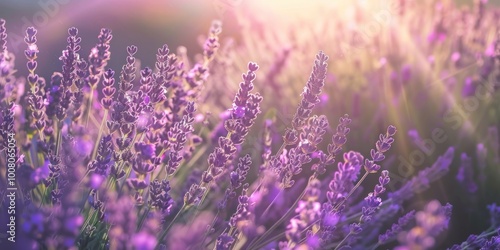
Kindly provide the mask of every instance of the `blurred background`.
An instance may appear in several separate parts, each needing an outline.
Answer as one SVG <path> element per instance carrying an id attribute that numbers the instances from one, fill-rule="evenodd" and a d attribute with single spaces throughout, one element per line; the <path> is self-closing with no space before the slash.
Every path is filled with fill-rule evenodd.
<path id="1" fill-rule="evenodd" d="M 336 16 L 346 12 L 353 4 L 345 4 L 337 0 L 330 1 L 318 0 L 307 2 L 299 0 L 284 1 L 244 0 L 149 0 L 142 1 L 132 0 L 90 0 L 86 1 L 70 0 L 1 0 L 0 5 L 0 16 L 8 21 L 7 26 L 10 36 L 9 49 L 19 55 L 25 48 L 25 44 L 21 40 L 27 26 L 34 26 L 39 30 L 40 58 L 50 58 L 59 54 L 65 45 L 66 30 L 70 27 L 74 26 L 78 28 L 83 38 L 83 51 L 88 50 L 95 44 L 100 28 L 110 28 L 117 39 L 113 39 L 111 66 L 118 66 L 126 59 L 124 52 L 127 45 L 133 44 L 140 47 L 138 56 L 147 65 L 152 65 L 155 58 L 152 56 L 160 46 L 166 43 L 172 48 L 176 48 L 181 45 L 187 47 L 192 54 L 201 52 L 197 37 L 201 34 L 206 34 L 211 21 L 215 19 L 224 20 L 224 28 L 223 37 L 232 37 L 238 39 L 241 31 L 237 18 L 243 13 L 247 13 L 252 9 L 252 16 L 269 22 L 290 25 L 295 25 L 299 17 L 320 17 L 315 14 L 318 7 L 327 4 L 336 8 L 331 14 Z M 372 2 L 372 11 L 385 8 L 389 0 L 366 1 L 352 1 L 361 3 Z M 56 64 L 41 64 L 39 69 L 45 72 L 51 72 L 60 67 Z M 473 6 L 473 0 L 454 0 L 458 6 Z M 500 0 L 489 0 L 488 6 L 500 5 Z M 24 73 L 24 68 L 19 68 L 20 72 Z M 252 58 L 248 60 L 258 60 Z"/>
<path id="2" fill-rule="evenodd" d="M 251 0 L 86 0 L 1 0 L 0 5 L 0 18 L 7 19 L 8 49 L 17 56 L 16 63 L 19 75 L 26 75 L 23 38 L 26 27 L 33 26 L 38 29 L 39 65 L 37 73 L 47 78 L 55 71 L 60 71 L 61 64 L 58 59 L 66 44 L 67 29 L 73 26 L 79 29 L 82 40 L 82 55 L 87 54 L 97 41 L 99 30 L 104 27 L 112 29 L 114 38 L 111 43 L 111 60 L 108 66 L 118 71 L 126 61 L 126 45 L 137 45 L 139 49 L 136 55 L 142 66 L 154 66 L 156 49 L 166 43 L 174 53 L 179 46 L 185 46 L 189 60 L 195 61 L 200 52 L 212 20 L 217 19 L 223 22 L 220 56 L 212 65 L 209 86 L 200 111 L 216 114 L 231 107 L 231 102 L 247 62 L 254 61 L 261 65 L 255 88 L 264 95 L 262 125 L 264 118 L 275 118 L 279 132 L 288 125 L 299 101 L 299 95 L 309 75 L 315 55 L 320 49 L 330 56 L 329 77 L 317 113 L 327 115 L 332 127 L 336 126 L 338 118 L 345 113 L 351 114 L 353 122 L 346 149 L 359 151 L 367 156 L 381 132 L 390 124 L 397 125 L 399 132 L 394 149 L 383 167 L 394 173 L 393 180 L 409 178 L 398 167 L 417 150 L 425 151 L 419 141 L 430 138 L 437 127 L 443 129 L 448 139 L 439 144 L 418 163 L 410 174 L 429 166 L 450 146 L 456 147 L 456 155 L 449 174 L 406 205 L 408 209 L 421 208 L 425 201 L 434 198 L 455 205 L 450 230 L 439 240 L 442 247 L 464 241 L 469 234 L 482 232 L 488 224 L 486 205 L 495 202 L 500 203 L 498 128 L 500 118 L 498 97 L 480 103 L 468 112 L 460 108 L 463 103 L 474 98 L 473 90 L 489 65 L 499 25 L 499 1 L 450 1 L 359 0 L 355 1 L 326 0 L 304 1 L 297 0 L 279 1 Z M 455 177 L 463 170 L 478 188 L 473 192 Z M 489 71 L 487 77 L 494 84 L 498 79 L 498 66 Z M 483 163 L 478 155 L 478 144 L 488 149 Z M 218 122 L 218 114 L 213 116 L 212 129 Z M 463 167 L 469 157 L 472 167 Z M 367 188 L 375 183 L 375 178 L 367 182 Z M 256 139 L 247 141 L 248 146 L 257 143 Z"/>

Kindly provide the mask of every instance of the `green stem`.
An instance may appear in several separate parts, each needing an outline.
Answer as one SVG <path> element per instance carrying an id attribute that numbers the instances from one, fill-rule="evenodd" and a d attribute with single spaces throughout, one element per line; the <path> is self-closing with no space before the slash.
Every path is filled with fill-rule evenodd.
<path id="1" fill-rule="evenodd" d="M 253 239 L 250 243 L 248 248 L 251 249 L 251 247 L 256 245 L 257 244 L 258 244 L 263 240 L 287 218 L 291 213 L 295 211 L 295 209 L 294 208 L 303 197 L 305 195 L 307 187 L 309 183 L 292 205 L 282 217 L 275 223 L 257 240 L 257 237 Z"/>
<path id="2" fill-rule="evenodd" d="M 183 205 L 173 219 L 164 231 L 163 231 L 158 239 L 158 242 L 155 248 L 155 250 L 158 250 L 161 243 L 163 241 L 169 230 L 173 225 L 178 218 L 183 211 L 184 213 L 185 207 L 186 209 L 186 204 L 183 204 Z"/>
<path id="3" fill-rule="evenodd" d="M 62 123 L 59 121 L 57 121 L 56 124 L 57 131 L 56 136 L 56 149 L 55 154 L 58 155 L 60 150 L 62 138 L 62 132 L 61 134 L 62 127 Z"/>
<path id="4" fill-rule="evenodd" d="M 274 203 L 280 195 L 282 193 L 283 189 L 284 188 L 280 188 L 279 192 L 277 194 L 271 202 L 267 207 L 263 213 L 262 213 L 261 217 L 264 217 L 268 212 Z"/>
<path id="5" fill-rule="evenodd" d="M 220 210 L 218 210 L 208 229 L 205 233 L 203 238 L 201 242 L 200 242 L 202 247 L 204 243 L 210 233 L 211 230 L 215 223 L 218 218 L 218 216 L 220 212 Z"/>
<path id="6" fill-rule="evenodd" d="M 151 209 L 151 206 L 148 205 L 145 212 L 142 215 L 139 221 L 137 229 L 137 232 L 139 232 L 142 227 L 145 220 Z"/>

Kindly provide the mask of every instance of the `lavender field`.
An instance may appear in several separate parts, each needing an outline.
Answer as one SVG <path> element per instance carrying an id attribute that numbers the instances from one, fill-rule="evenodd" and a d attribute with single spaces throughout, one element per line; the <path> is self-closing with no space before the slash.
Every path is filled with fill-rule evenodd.
<path id="1" fill-rule="evenodd" d="M 263 0 L 104 0 L 38 0 L 3 0 L 0 6 L 0 250 L 24 249 L 126 249 L 149 250 L 255 249 L 303 250 L 338 249 L 373 250 L 467 249 L 500 250 L 500 2 L 484 0 L 465 1 L 439 0 L 267 1 Z"/>

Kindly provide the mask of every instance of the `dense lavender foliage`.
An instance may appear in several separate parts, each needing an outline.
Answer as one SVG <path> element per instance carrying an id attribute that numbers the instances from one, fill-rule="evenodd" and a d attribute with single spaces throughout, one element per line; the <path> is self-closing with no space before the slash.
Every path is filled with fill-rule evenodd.
<path id="1" fill-rule="evenodd" d="M 471 205 L 483 193 L 491 192 L 498 202 L 500 190 L 487 190 L 486 182 L 497 181 L 500 148 L 498 134 L 498 83 L 500 79 L 500 12 L 487 12 L 484 8 L 485 1 L 477 1 L 477 13 L 446 6 L 438 7 L 421 53 L 429 56 L 418 69 L 388 51 L 373 69 L 354 59 L 362 46 L 382 46 L 383 41 L 369 41 L 338 53 L 298 42 L 271 60 L 248 62 L 246 55 L 264 53 L 260 48 L 222 46 L 223 23 L 214 20 L 202 44 L 203 53 L 190 60 L 183 48 L 174 53 L 165 43 L 157 52 L 154 67 L 142 66 L 135 55 L 140 48 L 131 44 L 124 52 L 127 56 L 121 70 L 108 67 L 111 57 L 110 47 L 114 38 L 111 29 L 101 29 L 91 51 L 82 51 L 78 28 L 68 28 L 67 45 L 58 58 L 38 58 L 37 29 L 30 27 L 26 30 L 24 58 L 10 52 L 4 20 L 0 19 L 0 182 L 2 222 L 9 221 L 10 192 L 15 189 L 16 243 L 0 238 L 0 249 L 221 249 L 440 249 L 451 227 L 461 228 L 460 221 L 452 216 L 456 208 L 445 198 L 422 199 L 420 195 L 448 176 Z M 488 226 L 476 233 L 446 246 L 450 249 L 500 249 L 500 206 L 493 202 L 480 210 L 488 216 Z M 428 115 L 419 119 L 430 119 L 433 148 L 418 131 L 418 125 L 391 118 L 399 114 L 387 114 L 391 105 L 402 110 L 408 105 Z M 422 94 L 417 83 L 429 81 L 423 69 L 466 70 L 466 74 L 447 75 L 442 92 Z M 343 69 L 334 63 L 344 60 L 358 65 L 371 81 L 357 91 L 341 84 Z M 481 130 L 482 137 L 465 150 L 460 140 L 441 140 L 464 123 L 467 128 Z M 395 161 L 408 147 L 418 149 L 426 163 L 408 163 L 412 169 L 402 174 Z M 36 66 L 49 61 L 60 64 L 61 70 L 50 75 L 41 75 Z M 407 6 L 400 8 L 400 20 L 417 19 Z M 454 102 L 464 102 L 462 112 L 446 112 Z M 445 8 L 453 9 L 455 23 L 443 17 Z M 453 125 L 442 130 L 443 122 L 433 122 L 436 115 Z M 433 108 L 424 107 L 434 95 L 440 95 Z M 293 110 L 288 118 L 278 111 L 286 106 Z M 297 69 L 286 67 L 288 60 L 302 63 Z M 21 76 L 15 70 L 26 66 L 29 75 Z M 452 50 L 450 58 L 434 52 Z M 477 122 L 487 116 L 495 117 L 484 123 Z M 419 199 L 425 202 L 417 206 L 410 202 Z M 371 120 L 363 119 L 363 112 L 370 113 Z M 476 62 L 473 68 L 465 68 L 469 61 Z M 257 39 L 248 34 L 242 40 Z M 472 101 L 480 102 L 470 111 Z M 296 79 L 306 79 L 299 87 Z M 458 129 L 457 136 L 463 134 L 466 129 Z M 286 82 L 291 79 L 294 84 L 288 88 Z M 13 167 L 15 175 L 8 175 Z"/>

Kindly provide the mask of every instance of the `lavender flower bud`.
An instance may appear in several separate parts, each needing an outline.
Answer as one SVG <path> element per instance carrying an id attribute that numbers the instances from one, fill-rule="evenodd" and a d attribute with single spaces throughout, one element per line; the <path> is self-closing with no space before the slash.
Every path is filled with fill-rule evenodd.
<path id="1" fill-rule="evenodd" d="M 387 130 L 386 134 L 380 134 L 379 139 L 376 143 L 376 150 L 372 149 L 370 152 L 372 160 L 366 159 L 365 160 L 365 165 L 364 167 L 366 172 L 371 173 L 376 173 L 380 169 L 380 165 L 379 165 L 374 162 L 379 162 L 385 159 L 384 153 L 389 150 L 394 141 L 395 140 L 391 137 L 394 136 L 396 132 L 396 128 L 394 126 L 390 125 L 387 129 Z"/>

